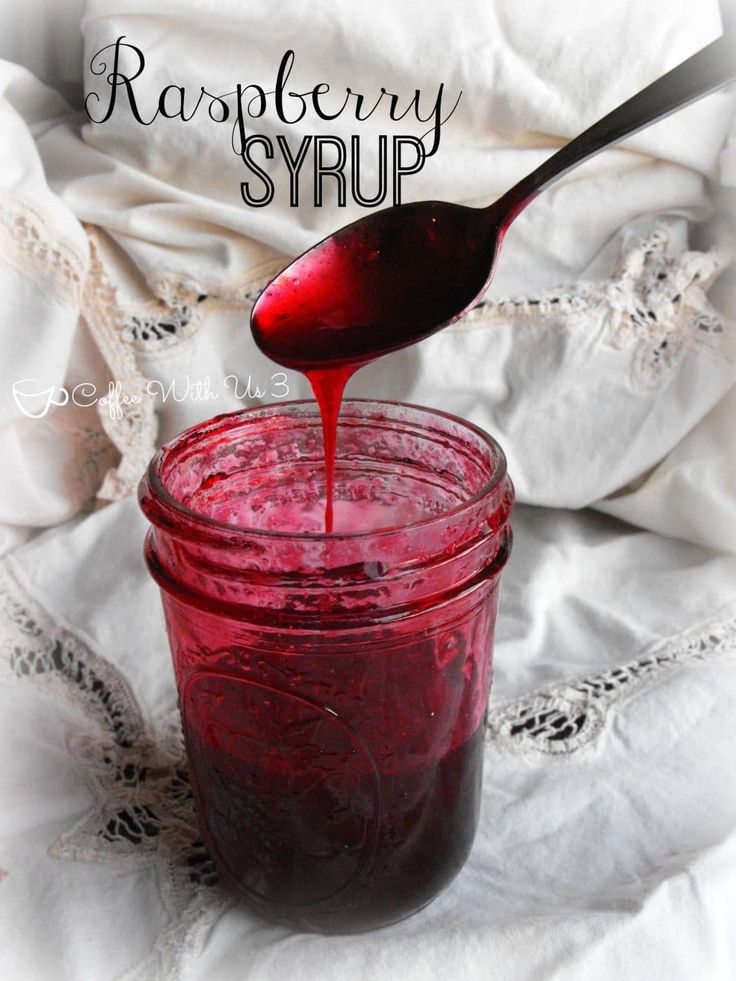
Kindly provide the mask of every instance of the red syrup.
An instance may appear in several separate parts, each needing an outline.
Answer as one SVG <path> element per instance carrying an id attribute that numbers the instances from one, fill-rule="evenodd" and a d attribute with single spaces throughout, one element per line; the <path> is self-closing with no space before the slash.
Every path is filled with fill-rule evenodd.
<path id="1" fill-rule="evenodd" d="M 358 681 L 347 672 L 365 667 L 350 657 L 331 672 L 329 710 L 319 706 L 313 679 L 325 673 L 324 659 L 293 655 L 269 658 L 269 673 L 280 681 L 294 671 L 309 679 L 310 697 L 302 699 L 265 684 L 246 686 L 228 674 L 202 673 L 185 690 L 181 707 L 197 810 L 206 845 L 226 881 L 259 913 L 298 928 L 332 932 L 350 932 L 383 926 L 426 906 L 457 874 L 470 852 L 478 817 L 482 776 L 483 726 L 479 725 L 461 742 L 435 746 L 429 708 L 422 740 L 411 729 L 411 714 L 389 705 L 387 717 L 376 719 L 376 694 L 368 692 L 359 706 L 351 695 L 350 711 L 344 714 L 333 691 L 340 686 L 349 691 Z M 437 701 L 453 695 L 442 690 L 449 683 L 460 693 L 465 679 L 452 680 L 453 673 L 463 672 L 464 652 L 439 680 L 413 696 Z M 416 672 L 424 660 L 426 670 L 437 672 L 430 655 L 410 648 L 403 685 L 416 685 Z M 375 726 L 398 727 L 380 741 L 375 738 Z"/>
<path id="2" fill-rule="evenodd" d="M 358 367 L 358 365 L 323 369 L 311 369 L 304 372 L 309 381 L 319 407 L 322 426 L 326 500 L 325 504 L 324 531 L 330 534 L 334 528 L 334 476 L 338 417 L 346 384 Z"/>

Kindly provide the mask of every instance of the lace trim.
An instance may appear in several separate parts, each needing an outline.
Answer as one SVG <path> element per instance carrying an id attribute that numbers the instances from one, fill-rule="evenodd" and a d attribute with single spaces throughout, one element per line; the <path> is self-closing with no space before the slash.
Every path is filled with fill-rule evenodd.
<path id="1" fill-rule="evenodd" d="M 40 287 L 66 306 L 75 309 L 79 308 L 87 267 L 87 258 L 60 241 L 40 214 L 28 203 L 16 197 L 3 197 L 0 201 L 0 257 L 22 274 L 30 278 Z"/>
<path id="2" fill-rule="evenodd" d="M 96 233 L 88 227 L 90 250 L 90 269 L 82 299 L 82 313 L 105 361 L 110 369 L 115 383 L 119 386 L 118 411 L 111 411 L 110 406 L 98 403 L 97 407 L 103 428 L 122 457 L 116 468 L 108 471 L 98 492 L 98 498 L 102 500 L 116 500 L 134 493 L 138 482 L 154 451 L 157 425 L 153 401 L 147 394 L 145 377 L 138 370 L 133 349 L 124 339 L 124 319 L 113 288 L 106 275 L 101 261 Z"/>
<path id="3" fill-rule="evenodd" d="M 730 619 L 714 621 L 657 644 L 645 655 L 627 663 L 596 674 L 545 686 L 524 696 L 494 706 L 487 718 L 487 739 L 514 752 L 562 755 L 573 753 L 591 744 L 600 737 L 610 720 L 612 709 L 644 690 L 660 683 L 674 672 L 696 663 L 736 655 L 736 616 Z"/>
<path id="4" fill-rule="evenodd" d="M 233 901 L 219 888 L 217 875 L 199 837 L 177 710 L 154 727 L 145 717 L 128 682 L 118 669 L 70 632 L 54 622 L 21 585 L 12 560 L 0 565 L 0 639 L 7 654 L 0 663 L 3 678 L 16 683 L 41 683 L 55 696 L 73 700 L 96 729 L 68 740 L 69 753 L 89 786 L 95 803 L 79 821 L 50 844 L 49 853 L 56 858 L 112 864 L 124 870 L 151 866 L 155 870 L 167 924 L 150 954 L 125 975 L 126 981 L 150 981 L 155 978 L 176 980 L 183 955 L 198 956 L 210 926 Z"/>
<path id="5" fill-rule="evenodd" d="M 286 260 L 281 259 L 260 264 L 237 289 L 205 287 L 191 278 L 179 279 L 170 275 L 161 275 L 148 284 L 156 299 L 147 303 L 131 303 L 119 301 L 123 322 L 122 336 L 124 341 L 149 357 L 178 344 L 196 334 L 202 325 L 205 313 L 228 312 L 249 313 L 259 294 L 284 265 Z"/>
<path id="6" fill-rule="evenodd" d="M 233 902 L 218 883 L 217 874 L 199 838 L 177 710 L 154 725 L 145 718 L 129 684 L 120 671 L 67 630 L 56 624 L 24 590 L 12 559 L 0 564 L 0 638 L 8 655 L 0 664 L 6 678 L 17 684 L 40 683 L 56 696 L 73 699 L 94 726 L 96 731 L 71 738 L 69 752 L 88 783 L 95 802 L 87 813 L 49 846 L 54 857 L 115 864 L 122 869 L 154 867 L 168 923 L 150 954 L 125 975 L 126 981 L 173 981 L 180 977 L 183 961 L 198 956 L 212 925 Z M 736 654 L 736 614 L 732 612 L 653 646 L 645 655 L 619 667 L 551 685 L 494 706 L 487 716 L 487 740 L 503 750 L 524 754 L 568 755 L 592 745 L 605 732 L 613 712 L 634 696 L 666 680 L 677 670 Z"/>
<path id="7" fill-rule="evenodd" d="M 269 258 L 249 270 L 247 277 L 235 288 L 223 286 L 205 285 L 192 278 L 183 278 L 170 274 L 163 274 L 151 280 L 149 284 L 154 294 L 170 308 L 176 309 L 184 305 L 193 305 L 205 299 L 223 309 L 238 311 L 249 310 L 255 302 L 263 288 L 282 270 L 289 261 L 286 257 Z"/>
<path id="8" fill-rule="evenodd" d="M 695 345 L 723 353 L 720 340 L 727 327 L 725 319 L 708 301 L 707 292 L 720 273 L 732 263 L 734 257 L 729 251 L 716 249 L 708 253 L 692 252 L 671 255 L 669 233 L 664 227 L 658 227 L 626 255 L 611 281 L 584 281 L 542 294 L 537 298 L 523 297 L 483 300 L 450 330 L 472 329 L 495 322 L 564 320 L 589 324 L 591 314 L 604 314 L 604 341 L 615 349 L 635 348 L 630 380 L 635 387 L 650 388 L 661 383 L 678 363 L 689 346 Z"/>
<path id="9" fill-rule="evenodd" d="M 86 511 L 92 510 L 97 502 L 97 497 L 103 478 L 118 458 L 118 454 L 103 429 L 86 425 L 84 426 L 67 427 L 62 430 L 63 437 L 69 437 L 75 442 L 75 455 L 74 464 L 70 468 L 75 483 L 80 490 L 75 496 L 81 510 Z"/>
<path id="10" fill-rule="evenodd" d="M 123 340 L 140 350 L 163 349 L 178 343 L 196 333 L 201 324 L 199 306 L 208 299 L 206 294 L 199 294 L 194 303 L 181 299 L 174 300 L 169 304 L 160 299 L 157 303 L 140 304 L 135 306 L 129 305 L 122 307 L 124 319 L 122 334 Z"/>
<path id="11" fill-rule="evenodd" d="M 205 287 L 191 278 L 181 279 L 171 275 L 161 275 L 148 284 L 153 297 L 150 301 L 130 301 L 116 295 L 120 324 L 120 340 L 136 353 L 151 358 L 174 347 L 196 335 L 203 326 L 208 314 L 233 312 L 247 315 L 261 292 L 272 278 L 282 269 L 286 259 L 272 260 L 255 267 L 243 283 L 236 289 Z"/>
<path id="12" fill-rule="evenodd" d="M 691 345 L 723 354 L 722 337 L 727 331 L 727 320 L 708 302 L 707 292 L 721 272 L 730 265 L 734 257 L 728 249 L 673 254 L 668 230 L 660 225 L 628 252 L 610 281 L 582 281 L 535 296 L 483 300 L 449 330 L 468 330 L 499 323 L 559 321 L 589 326 L 592 317 L 603 318 L 603 341 L 616 349 L 634 348 L 631 369 L 631 385 L 643 389 L 655 387 L 665 380 Z M 283 267 L 285 259 L 270 260 L 253 270 L 245 283 L 236 290 L 207 288 L 193 280 L 164 275 L 151 282 L 151 288 L 165 306 L 164 319 L 147 319 L 139 326 L 131 320 L 128 329 L 133 341 L 151 350 L 190 335 L 187 329 L 199 303 L 207 301 L 207 307 L 247 312 L 263 288 Z"/>

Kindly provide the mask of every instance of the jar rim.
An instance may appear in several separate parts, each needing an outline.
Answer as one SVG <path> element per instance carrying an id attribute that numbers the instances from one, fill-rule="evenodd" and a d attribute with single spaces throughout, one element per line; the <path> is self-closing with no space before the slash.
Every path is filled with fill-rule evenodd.
<path id="1" fill-rule="evenodd" d="M 304 406 L 318 407 L 315 400 L 294 400 L 247 407 L 217 416 L 188 428 L 160 447 L 150 462 L 139 485 L 138 498 L 142 508 L 153 524 L 156 509 L 168 526 L 173 518 L 185 521 L 206 540 L 217 540 L 239 534 L 261 540 L 300 541 L 350 541 L 396 535 L 397 531 L 418 528 L 461 516 L 495 491 L 507 475 L 507 463 L 505 455 L 497 441 L 480 427 L 470 421 L 443 410 L 400 401 L 359 398 L 343 399 L 342 408 L 353 406 L 369 406 L 407 409 L 432 417 L 439 417 L 458 425 L 477 436 L 493 454 L 495 466 L 489 480 L 475 493 L 466 500 L 440 513 L 421 518 L 400 528 L 390 527 L 373 530 L 320 532 L 279 530 L 253 527 L 222 521 L 196 511 L 175 498 L 165 486 L 161 474 L 162 465 L 168 455 L 190 442 L 213 434 L 237 417 Z M 155 500 L 157 507 L 152 514 L 148 492 Z"/>

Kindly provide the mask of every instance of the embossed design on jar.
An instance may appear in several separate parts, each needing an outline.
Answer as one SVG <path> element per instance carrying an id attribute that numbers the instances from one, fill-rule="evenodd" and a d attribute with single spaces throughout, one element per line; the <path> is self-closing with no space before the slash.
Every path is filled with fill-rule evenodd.
<path id="1" fill-rule="evenodd" d="M 197 805 L 209 848 L 235 885 L 256 899 L 281 906 L 304 907 L 327 900 L 350 885 L 372 860 L 380 815 L 380 786 L 376 766 L 365 744 L 333 709 L 269 686 L 217 671 L 199 670 L 185 683 L 182 700 L 182 715 Z"/>

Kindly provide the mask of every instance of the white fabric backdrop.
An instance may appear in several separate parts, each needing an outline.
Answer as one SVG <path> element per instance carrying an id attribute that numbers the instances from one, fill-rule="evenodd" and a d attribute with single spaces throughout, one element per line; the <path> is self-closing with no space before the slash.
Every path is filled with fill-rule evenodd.
<path id="1" fill-rule="evenodd" d="M 736 781 L 732 759 L 736 564 L 736 484 L 733 449 L 734 355 L 728 288 L 716 307 L 713 288 L 731 275 L 729 220 L 712 209 L 719 183 L 734 185 L 734 149 L 725 149 L 734 97 L 717 94 L 597 159 L 542 196 L 514 225 L 487 300 L 454 328 L 359 373 L 350 392 L 411 400 L 461 413 L 493 432 L 506 449 L 520 498 L 515 548 L 504 582 L 487 755 L 486 801 L 478 843 L 458 883 L 419 917 L 371 936 L 325 940 L 264 926 L 222 899 L 196 841 L 193 815 L 175 775 L 181 762 L 171 675 L 158 600 L 139 555 L 144 523 L 129 496 L 154 445 L 201 418 L 245 404 L 222 385 L 229 372 L 269 389 L 273 368 L 253 347 L 246 325 L 249 305 L 270 269 L 354 214 L 334 208 L 289 210 L 282 200 L 257 214 L 238 201 L 241 167 L 219 132 L 133 127 L 121 114 L 94 128 L 14 60 L 72 92 L 77 8 L 73 4 L 12 18 L 0 65 L 0 291 L 3 303 L 0 379 L 0 547 L 13 553 L 2 572 L 2 734 L 13 749 L 0 771 L 0 915 L 4 916 L 3 977 L 49 979 L 306 977 L 462 977 L 731 979 L 736 961 L 728 915 L 734 904 Z M 285 47 L 295 47 L 299 77 L 361 88 L 429 89 L 440 80 L 465 93 L 436 157 L 407 186 L 412 195 L 484 204 L 603 111 L 719 33 L 718 4 L 645 1 L 598 8 L 571 0 L 548 18 L 548 5 L 465 1 L 449 13 L 444 5 L 283 3 L 277 21 L 262 3 L 91 1 L 82 19 L 87 55 L 124 33 L 147 53 L 149 86 L 270 78 Z M 66 405 L 31 419 L 12 397 L 12 382 L 31 378 L 40 390 L 85 382 L 145 396 L 136 410 Z M 146 381 L 184 384 L 210 376 L 217 401 L 148 397 Z M 543 717 L 548 709 L 572 734 L 560 743 Z M 42 58 L 31 27 L 40 22 L 52 57 Z M 106 706 L 111 703 L 131 739 L 123 746 Z M 289 376 L 292 397 L 307 394 L 302 378 Z M 570 511 L 590 504 L 613 515 Z"/>

